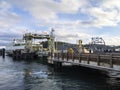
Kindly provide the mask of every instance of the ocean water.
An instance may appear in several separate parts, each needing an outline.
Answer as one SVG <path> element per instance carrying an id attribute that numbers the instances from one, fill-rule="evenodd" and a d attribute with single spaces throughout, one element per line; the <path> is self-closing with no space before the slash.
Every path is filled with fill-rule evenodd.
<path id="1" fill-rule="evenodd" d="M 112 78 L 107 77 L 101 74 L 95 74 L 95 71 L 94 73 L 89 70 L 88 71 L 84 71 L 84 69 L 76 69 L 75 67 L 65 68 L 64 68 L 60 70 L 56 70 L 51 66 L 41 62 L 41 60 L 30 60 L 26 61 L 22 60 L 14 60 L 10 57 L 6 56 L 4 60 L 0 55 L 0 90 L 120 90 L 120 79 Z"/>

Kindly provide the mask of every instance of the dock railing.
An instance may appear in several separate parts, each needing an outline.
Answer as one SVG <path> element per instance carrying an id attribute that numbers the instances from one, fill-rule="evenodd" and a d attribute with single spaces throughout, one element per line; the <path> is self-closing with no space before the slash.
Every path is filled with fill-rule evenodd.
<path id="1" fill-rule="evenodd" d="M 52 61 L 64 62 L 69 63 L 69 62 L 81 64 L 83 63 L 91 65 L 93 65 L 94 62 L 94 65 L 99 66 L 107 67 L 111 68 L 115 68 L 113 67 L 116 66 L 120 67 L 120 52 L 119 54 L 113 53 L 98 54 L 90 53 L 73 53 L 71 54 L 67 52 L 66 53 L 60 52 L 62 53 L 54 53 L 54 59 L 50 58 L 52 59 Z"/>

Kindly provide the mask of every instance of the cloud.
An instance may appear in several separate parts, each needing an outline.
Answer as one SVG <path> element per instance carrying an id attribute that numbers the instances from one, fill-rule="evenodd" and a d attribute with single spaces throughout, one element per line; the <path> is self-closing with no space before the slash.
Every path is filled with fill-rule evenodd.
<path id="1" fill-rule="evenodd" d="M 96 28 L 96 32 L 98 33 L 99 32 L 98 29 L 106 27 L 106 26 L 111 27 L 118 27 L 120 22 L 120 0 L 97 0 L 99 1 L 93 0 L 45 0 L 22 0 L 24 1 L 16 0 L 1 0 L 0 3 L 0 34 L 2 38 L 0 40 L 4 41 L 2 40 L 8 41 L 14 37 L 19 38 L 27 28 L 30 32 L 32 32 L 37 28 L 39 33 L 40 32 L 45 28 L 45 30 L 46 30 L 50 29 L 47 27 L 51 27 L 55 28 L 56 31 L 55 32 L 58 40 L 65 41 L 73 43 L 76 43 L 76 40 L 82 39 L 83 41 L 83 43 L 88 43 L 90 38 L 96 35 L 95 34 L 94 32 L 90 32 L 90 29 Z M 109 37 L 112 35 L 108 35 L 104 36 L 101 32 L 100 34 L 98 34 L 104 37 L 105 37 L 106 43 L 110 44 L 114 44 L 113 43 L 109 41 Z M 16 13 L 16 8 L 18 8 L 22 11 L 26 12 L 26 18 L 25 19 L 20 16 L 21 15 L 25 15 L 24 13 L 17 11 Z M 119 38 L 116 39 L 116 37 L 112 36 L 114 39 L 111 38 L 111 41 L 112 41 L 116 44 L 118 43 L 113 40 L 119 40 Z M 75 17 L 69 17 L 69 15 L 73 15 Z M 59 14 L 63 15 L 61 18 Z M 64 17 L 66 14 L 67 19 Z M 33 28 L 34 26 L 35 28 L 35 29 Z M 9 38 L 8 40 L 6 39 Z M 87 19 L 86 17 L 87 15 Z M 26 27 L 25 25 L 26 23 Z"/>
<path id="2" fill-rule="evenodd" d="M 92 3 L 88 0 L 84 0 L 83 2 L 80 0 L 75 0 L 77 1 L 71 0 L 72 1 L 66 0 L 61 0 L 61 3 L 58 4 L 56 8 L 57 13 L 56 11 L 55 13 L 57 14 L 58 13 L 71 13 L 78 14 L 79 16 L 78 12 L 83 13 L 89 16 L 89 17 L 88 21 L 80 20 L 73 21 L 67 20 L 60 22 L 59 22 L 58 18 L 56 21 L 56 19 L 50 22 L 53 24 L 58 25 L 67 25 L 65 26 L 72 25 L 78 26 L 91 27 L 96 27 L 100 28 L 98 27 L 111 26 L 117 26 L 120 21 L 120 5 L 119 7 L 120 1 L 118 0 L 108 0 L 102 1 L 102 0 L 98 2 L 97 1 L 98 5 L 96 6 L 91 4 L 95 3 L 93 1 Z M 54 8 L 53 11 L 55 11 Z"/>
<path id="3" fill-rule="evenodd" d="M 87 0 L 74 0 L 76 1 L 72 0 L 68 1 L 70 0 L 60 0 L 60 2 L 57 2 L 53 0 L 34 0 L 34 3 L 33 0 L 24 0 L 24 2 L 18 3 L 21 1 L 17 0 L 10 0 L 10 4 L 11 3 L 21 8 L 26 11 L 28 11 L 31 15 L 37 19 L 42 19 L 44 20 L 48 19 L 46 20 L 50 19 L 54 19 L 58 18 L 57 14 L 60 13 L 76 13 L 79 9 L 80 8 L 86 4 L 87 2 Z"/>
<path id="4" fill-rule="evenodd" d="M 4 11 L 9 9 L 10 7 L 11 9 L 11 5 L 8 3 L 4 1 L 1 1 L 0 4 L 0 9 L 4 10 Z"/>
<path id="5" fill-rule="evenodd" d="M 3 29 L 7 29 L 12 27 L 14 25 L 20 21 L 21 17 L 11 10 L 12 8 L 12 6 L 8 3 L 4 1 L 0 1 L 0 31 Z"/>
<path id="6" fill-rule="evenodd" d="M 10 4 L 11 3 L 16 6 L 23 9 L 25 11 L 29 12 L 29 14 L 31 14 L 34 18 L 39 19 L 43 19 L 43 20 L 56 18 L 57 17 L 55 12 L 54 12 L 53 8 L 57 8 L 54 6 L 57 6 L 55 2 L 51 0 L 34 0 L 36 1 L 30 0 L 24 0 L 24 2 L 18 3 L 21 1 L 17 0 L 10 0 Z"/>
<path id="7" fill-rule="evenodd" d="M 13 39 L 17 38 L 18 40 L 18 38 L 21 39 L 22 39 L 23 34 L 26 33 L 28 28 L 26 27 L 24 27 L 20 26 L 20 27 L 16 26 L 17 27 L 13 27 L 7 30 L 4 30 L 0 29 L 0 33 L 1 31 L 0 36 L 0 41 L 1 41 L 0 45 L 7 45 L 12 43 Z"/>
<path id="8" fill-rule="evenodd" d="M 84 14 L 89 16 L 89 19 L 85 21 L 83 20 L 76 20 L 72 22 L 72 21 L 64 19 L 65 20 L 65 24 L 69 25 L 70 24 L 69 21 L 74 24 L 75 26 L 77 21 L 77 26 L 82 26 L 84 25 L 86 27 L 96 27 L 113 26 L 117 26 L 120 21 L 120 15 L 119 10 L 120 12 L 120 7 L 119 5 L 120 1 L 118 0 L 107 0 L 103 1 L 103 0 L 95 2 L 94 0 L 61 0 L 58 2 L 57 2 L 54 0 L 34 0 L 34 3 L 33 0 L 24 0 L 24 2 L 18 3 L 21 1 L 17 0 L 10 0 L 10 4 L 11 3 L 16 6 L 19 7 L 25 11 L 29 12 L 29 14 L 30 14 L 39 21 L 40 20 L 44 20 L 41 22 L 46 23 L 46 21 L 51 21 L 52 24 L 55 24 L 53 23 L 60 25 L 59 18 L 58 14 L 62 13 L 63 14 L 72 14 L 74 15 L 80 13 L 84 13 Z M 95 3 L 96 5 L 96 6 L 94 5 Z M 56 22 L 56 23 L 54 22 L 55 20 Z"/>
<path id="9" fill-rule="evenodd" d="M 109 0 L 111 1 L 107 0 L 106 1 L 106 2 L 102 4 L 104 5 L 100 6 L 106 9 L 111 13 L 112 13 L 112 17 L 114 18 L 116 22 L 120 22 L 120 0 Z M 109 14 L 109 16 L 110 16 L 110 15 Z"/>
<path id="10" fill-rule="evenodd" d="M 59 12 L 66 13 L 75 13 L 79 11 L 79 9 L 83 7 L 88 4 L 87 0 L 82 1 L 84 0 L 61 0 L 61 3 L 59 5 L 59 10 L 58 8 Z"/>
<path id="11" fill-rule="evenodd" d="M 19 37 L 19 31 L 17 31 L 14 29 L 12 28 L 15 28 L 18 22 L 19 23 L 21 21 L 21 17 L 19 15 L 12 11 L 12 7 L 13 8 L 11 4 L 3 0 L 1 0 L 0 3 L 0 40 L 3 45 L 8 43 L 12 40 L 10 39 L 13 39 L 13 37 Z M 16 35 L 15 33 L 16 31 Z"/>
<path id="12" fill-rule="evenodd" d="M 90 8 L 83 8 L 81 11 L 86 14 L 88 13 L 91 17 L 92 24 L 91 22 L 90 25 L 94 27 L 94 26 L 97 27 L 112 26 L 117 26 L 120 21 L 120 7 L 119 3 L 120 5 L 120 0 L 105 0 L 103 1 L 101 0 L 101 3 L 96 6 L 95 6 L 91 4 L 89 7 Z"/>
<path id="13" fill-rule="evenodd" d="M 117 45 L 115 46 L 120 45 L 120 37 L 118 36 L 112 36 L 106 35 L 102 35 L 103 39 L 104 39 L 106 44 L 109 45 Z"/>
<path id="14" fill-rule="evenodd" d="M 81 39 L 81 41 L 82 39 L 84 44 L 88 43 L 90 38 L 91 38 L 92 35 L 89 34 L 81 31 L 83 31 L 84 30 L 80 29 L 75 28 L 77 29 L 71 28 L 73 29 L 69 29 L 65 28 L 67 29 L 63 28 L 58 28 L 56 29 L 55 30 L 55 37 L 57 41 L 63 41 L 76 44 L 78 41 L 79 40 Z"/>

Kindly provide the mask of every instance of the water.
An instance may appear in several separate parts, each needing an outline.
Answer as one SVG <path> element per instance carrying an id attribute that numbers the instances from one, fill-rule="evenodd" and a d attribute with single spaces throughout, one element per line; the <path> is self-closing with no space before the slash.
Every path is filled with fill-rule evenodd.
<path id="1" fill-rule="evenodd" d="M 105 77 L 101 75 L 95 75 L 94 73 L 86 72 L 83 70 L 76 70 L 69 68 L 67 70 L 67 68 L 63 70 L 58 72 L 59 71 L 54 70 L 54 68 L 48 65 L 38 62 L 41 60 L 35 60 L 30 62 L 21 60 L 22 61 L 13 61 L 12 58 L 8 57 L 7 57 L 4 59 L 3 60 L 1 56 L 0 59 L 0 90 L 120 90 L 120 80 L 115 78 L 111 78 Z"/>

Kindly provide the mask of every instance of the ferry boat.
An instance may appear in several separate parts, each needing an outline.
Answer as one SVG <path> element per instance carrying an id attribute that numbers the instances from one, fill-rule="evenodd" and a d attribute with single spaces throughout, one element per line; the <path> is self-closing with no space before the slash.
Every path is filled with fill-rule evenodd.
<path id="1" fill-rule="evenodd" d="M 12 56 L 13 55 L 13 51 L 18 50 L 24 50 L 25 48 L 25 41 L 20 39 L 14 39 L 12 43 L 11 44 L 11 45 L 6 46 L 6 54 L 10 56 Z"/>
<path id="2" fill-rule="evenodd" d="M 48 51 L 47 50 L 43 48 L 43 45 L 39 43 L 40 44 L 36 43 L 35 45 L 35 43 L 30 46 L 26 46 L 25 40 L 18 39 L 14 39 L 12 44 L 6 47 L 6 54 L 10 56 L 12 56 L 14 52 L 14 51 L 18 50 L 23 52 L 24 53 L 28 52 L 29 51 L 29 53 L 34 53 L 39 57 L 47 57 L 48 55 Z M 28 49 L 29 49 L 30 50 L 28 50 Z"/>
<path id="3" fill-rule="evenodd" d="M 40 57 L 45 57 L 43 56 L 47 57 L 48 56 L 48 52 L 54 51 L 55 47 L 54 42 L 53 30 L 52 29 L 51 34 L 38 34 L 30 33 L 26 33 L 23 35 L 23 39 L 14 39 L 11 45 L 10 45 L 6 47 L 6 51 L 7 55 L 12 55 L 10 56 L 14 55 L 15 52 L 15 55 L 17 51 L 18 51 L 17 55 L 21 57 L 20 54 L 21 55 L 27 54 L 31 55 L 29 54 L 34 53 L 34 55 Z M 43 48 L 43 41 L 44 43 L 43 39 L 48 41 L 47 42 L 46 44 L 49 44 L 44 46 L 47 46 Z M 20 55 L 18 55 L 19 53 Z"/>

